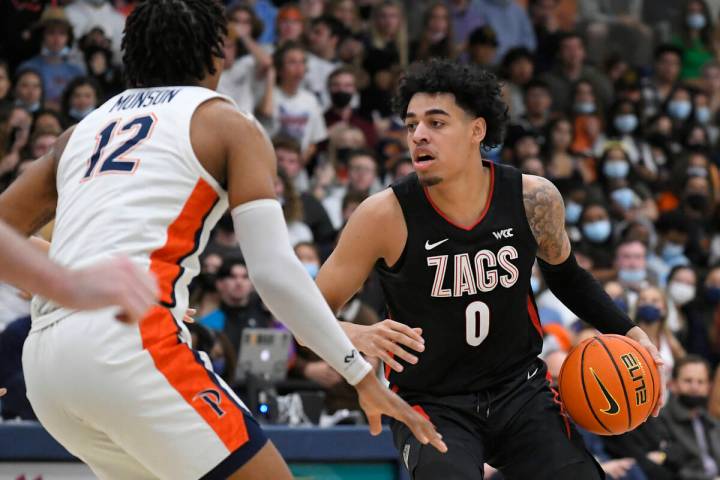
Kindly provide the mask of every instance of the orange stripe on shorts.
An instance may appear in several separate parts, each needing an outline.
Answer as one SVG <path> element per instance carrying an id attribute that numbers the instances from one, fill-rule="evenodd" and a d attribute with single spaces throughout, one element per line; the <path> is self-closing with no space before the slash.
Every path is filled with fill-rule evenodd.
<path id="1" fill-rule="evenodd" d="M 179 328 L 169 309 L 157 305 L 144 317 L 139 326 L 144 348 L 150 353 L 156 367 L 173 387 L 197 412 L 216 433 L 229 451 L 234 451 L 249 440 L 243 411 L 215 380 L 214 375 L 206 369 L 188 345 L 178 339 Z M 156 275 L 161 294 L 161 303 L 169 307 L 175 304 L 174 292 L 175 284 L 182 272 L 180 262 L 198 248 L 197 242 L 206 217 L 217 202 L 218 195 L 206 181 L 200 179 L 185 203 L 180 214 L 168 227 L 166 244 L 151 254 L 150 271 Z"/>

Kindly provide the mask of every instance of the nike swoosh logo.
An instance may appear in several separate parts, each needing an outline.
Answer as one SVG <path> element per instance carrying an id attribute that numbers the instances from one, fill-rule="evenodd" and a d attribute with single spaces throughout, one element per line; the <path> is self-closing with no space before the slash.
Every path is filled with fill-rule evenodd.
<path id="1" fill-rule="evenodd" d="M 590 371 L 594 377 L 600 388 L 608 403 L 608 409 L 600 411 L 606 414 L 613 415 L 619 413 L 620 409 L 618 404 L 604 385 L 592 368 L 590 368 Z"/>
<path id="2" fill-rule="evenodd" d="M 426 241 L 425 245 L 425 249 L 428 251 L 433 249 L 438 246 L 444 243 L 449 240 L 449 238 L 445 238 L 447 239 L 444 239 L 435 243 L 430 244 L 429 241 Z"/>
<path id="3" fill-rule="evenodd" d="M 528 380 L 534 377 L 537 372 L 538 372 L 538 368 L 536 368 L 532 373 L 528 372 L 527 374 L 527 378 Z"/>

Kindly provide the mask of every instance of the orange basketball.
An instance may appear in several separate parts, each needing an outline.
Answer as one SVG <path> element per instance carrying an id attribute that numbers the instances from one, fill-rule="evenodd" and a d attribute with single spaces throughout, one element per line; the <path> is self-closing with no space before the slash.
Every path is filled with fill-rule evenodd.
<path id="1" fill-rule="evenodd" d="M 647 350 L 637 342 L 625 336 L 609 334 L 587 339 L 571 350 L 561 369 L 559 380 L 560 396 L 567 411 L 575 422 L 584 429 L 599 435 L 618 435 L 634 429 L 645 421 L 652 412 L 658 400 L 661 380 L 657 367 Z"/>

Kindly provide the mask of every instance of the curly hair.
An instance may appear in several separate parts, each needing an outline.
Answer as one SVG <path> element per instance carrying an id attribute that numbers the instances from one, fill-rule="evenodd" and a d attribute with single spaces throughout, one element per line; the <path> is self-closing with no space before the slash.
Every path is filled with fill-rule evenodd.
<path id="1" fill-rule="evenodd" d="M 135 8 L 126 21 L 122 45 L 126 79 L 130 87 L 149 87 L 173 85 L 192 85 L 203 79 L 206 75 L 215 73 L 214 57 L 224 58 L 223 49 L 224 37 L 227 33 L 227 22 L 223 8 L 216 0 L 143 0 Z"/>
<path id="2" fill-rule="evenodd" d="M 456 104 L 471 116 L 484 118 L 487 126 L 486 135 L 482 144 L 487 150 L 502 144 L 508 120 L 508 108 L 501 97 L 501 87 L 495 75 L 486 70 L 447 59 L 432 59 L 425 62 L 416 62 L 409 67 L 406 74 L 400 79 L 393 103 L 393 109 L 404 119 L 410 99 L 417 93 L 439 94 L 446 93 L 454 95 Z"/>

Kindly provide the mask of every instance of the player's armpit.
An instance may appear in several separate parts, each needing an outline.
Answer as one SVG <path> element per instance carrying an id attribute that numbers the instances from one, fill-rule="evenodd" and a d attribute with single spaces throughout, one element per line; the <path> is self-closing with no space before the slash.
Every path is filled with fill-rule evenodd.
<path id="1" fill-rule="evenodd" d="M 570 242 L 565 229 L 565 215 L 562 197 L 556 187 L 548 180 L 544 178 L 530 175 L 523 175 L 523 201 L 529 225 L 538 245 L 537 256 L 550 264 L 559 264 L 566 260 L 570 252 Z"/>
<path id="2" fill-rule="evenodd" d="M 330 257 L 322 266 L 316 279 L 317 285 L 333 311 L 337 312 L 363 285 L 377 261 L 381 259 L 393 261 L 399 257 L 405 242 L 406 230 L 400 207 L 392 191 L 388 189 L 372 196 L 363 202 L 352 215 L 341 234 L 337 245 Z"/>

